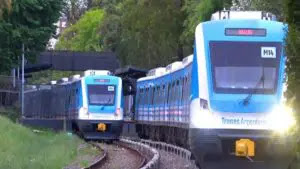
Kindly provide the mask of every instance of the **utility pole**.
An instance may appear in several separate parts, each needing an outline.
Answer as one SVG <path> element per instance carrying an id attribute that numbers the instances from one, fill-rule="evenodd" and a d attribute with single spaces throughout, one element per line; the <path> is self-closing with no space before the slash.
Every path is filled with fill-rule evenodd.
<path id="1" fill-rule="evenodd" d="M 22 84 L 21 91 L 21 105 L 22 103 L 21 108 L 22 118 L 24 115 L 24 81 L 25 83 L 24 77 L 24 73 L 25 59 L 24 52 L 25 54 L 24 50 L 25 52 L 24 47 L 24 42 L 22 45 L 22 82 L 21 86 Z"/>

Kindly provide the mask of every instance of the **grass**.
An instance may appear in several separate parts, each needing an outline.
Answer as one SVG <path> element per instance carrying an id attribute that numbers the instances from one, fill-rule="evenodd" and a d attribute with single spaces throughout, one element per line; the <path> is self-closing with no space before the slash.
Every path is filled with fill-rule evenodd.
<path id="1" fill-rule="evenodd" d="M 9 106 L 11 107 L 0 107 L 0 115 L 4 116 L 15 122 L 16 122 L 18 118 L 19 118 L 21 113 L 20 112 L 18 108 L 13 106 Z"/>
<path id="2" fill-rule="evenodd" d="M 47 131 L 40 133 L 34 133 L 31 129 L 23 127 L 23 126 L 16 124 L 4 117 L 0 116 L 0 168 L 13 169 L 60 169 L 66 166 L 76 159 L 79 154 L 82 154 L 78 149 L 79 145 L 84 145 L 84 142 L 79 139 L 73 135 L 68 135 L 65 133 L 55 133 Z M 91 150 L 84 150 L 88 152 Z"/>

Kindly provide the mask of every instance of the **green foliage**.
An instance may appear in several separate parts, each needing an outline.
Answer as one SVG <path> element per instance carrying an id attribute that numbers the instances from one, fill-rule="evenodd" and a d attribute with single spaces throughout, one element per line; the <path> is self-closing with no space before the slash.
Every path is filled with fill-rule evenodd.
<path id="1" fill-rule="evenodd" d="M 38 169 L 57 169 L 62 168 L 72 161 L 78 155 L 77 148 L 82 142 L 76 137 L 71 137 L 64 133 L 57 134 L 50 132 L 44 132 L 38 135 L 34 133 L 28 128 L 23 127 L 10 121 L 5 118 L 0 116 L 0 168 L 15 169 L 29 169 L 33 168 Z"/>
<path id="2" fill-rule="evenodd" d="M 44 71 L 32 73 L 32 78 L 29 78 L 27 83 L 30 84 L 46 84 L 53 80 L 60 80 L 62 78 L 67 77 L 71 77 L 73 75 L 77 74 L 81 74 L 81 72 L 73 71 L 62 71 L 50 70 L 46 70 Z"/>
<path id="3" fill-rule="evenodd" d="M 121 9 L 121 5 L 120 0 L 94 0 L 93 2 L 95 6 L 96 4 L 100 7 L 105 10 L 105 14 L 100 30 L 100 34 L 103 39 L 102 38 L 103 46 L 104 50 L 109 51 L 115 51 L 118 46 L 120 38 L 121 30 L 121 14 L 122 16 Z"/>
<path id="4" fill-rule="evenodd" d="M 83 14 L 90 8 L 91 2 L 93 0 L 64 0 L 65 4 L 62 11 L 63 15 L 67 18 L 68 22 L 67 23 L 68 25 L 72 25 L 76 23 Z"/>
<path id="5" fill-rule="evenodd" d="M 66 50 L 84 51 L 91 50 L 95 51 L 106 50 L 116 51 L 124 66 L 125 65 L 133 65 L 145 68 L 151 68 L 159 66 L 164 66 L 175 60 L 180 60 L 185 56 L 189 55 L 192 51 L 194 35 L 196 25 L 203 21 L 209 20 L 212 13 L 225 7 L 228 9 L 231 5 L 231 0 L 166 0 L 162 1 L 158 0 L 93 0 L 92 6 L 105 10 L 103 17 L 97 20 L 97 24 L 83 27 L 77 26 L 86 14 L 75 24 L 65 31 L 59 41 L 57 49 Z M 93 27 L 98 32 L 87 39 L 96 43 L 88 42 L 80 38 L 76 38 L 82 29 L 86 33 L 88 27 Z M 92 39 L 98 39 L 98 43 Z M 88 21 L 93 22 L 91 17 Z M 86 46 L 91 44 L 92 47 Z M 95 16 L 98 14 L 92 14 Z"/>
<path id="6" fill-rule="evenodd" d="M 56 46 L 56 49 L 61 50 L 83 51 L 101 51 L 102 49 L 101 37 L 99 33 L 99 29 L 103 19 L 104 13 L 104 11 L 100 9 L 93 9 L 89 11 L 88 11 L 81 17 L 77 23 L 71 26 L 65 30 L 62 34 L 59 39 L 59 41 Z"/>
<path id="7" fill-rule="evenodd" d="M 13 0 L 12 3 L 12 7 L 10 13 L 5 12 L 0 23 L 0 72 L 5 72 L 9 71 L 11 67 L 18 64 L 18 58 L 21 54 L 22 43 L 24 43 L 25 49 L 25 55 L 27 59 L 33 61 L 38 53 L 44 50 L 50 38 L 55 32 L 56 27 L 53 25 L 58 19 L 60 15 L 59 11 L 61 10 L 63 3 L 61 0 Z"/>
<path id="8" fill-rule="evenodd" d="M 284 1 L 282 0 L 252 0 L 251 3 L 251 7 L 249 7 L 253 10 L 259 10 L 273 13 L 274 14 L 275 14 L 278 19 L 279 20 L 283 20 L 283 13 Z"/>
<path id="9" fill-rule="evenodd" d="M 287 95 L 290 102 L 296 112 L 296 114 L 298 117 L 299 123 L 300 119 L 300 65 L 300 5 L 299 1 L 293 0 L 285 0 L 285 14 L 286 20 L 289 25 L 288 34 L 286 41 L 287 46 L 286 47 L 286 53 L 288 57 L 287 64 L 287 78 L 288 90 Z"/>
<path id="10" fill-rule="evenodd" d="M 11 1 L 13 0 L 0 0 L 0 18 L 1 18 L 3 13 L 6 12 L 10 12 L 11 8 L 11 4 L 12 2 Z"/>
<path id="11" fill-rule="evenodd" d="M 3 108 L 5 107 L 0 107 L 0 116 L 4 116 L 11 120 L 11 121 L 16 122 L 19 118 L 21 114 L 20 110 L 21 109 L 16 106 L 11 106 L 13 107 L 9 107 Z"/>
<path id="12" fill-rule="evenodd" d="M 183 7 L 183 9 L 187 15 L 185 20 L 184 23 L 184 27 L 185 29 L 182 34 L 181 38 L 185 43 L 192 44 L 194 39 L 194 35 L 196 27 L 200 22 L 202 22 L 210 20 L 211 14 L 215 12 L 224 8 L 228 9 L 231 5 L 231 1 L 227 0 L 201 0 L 203 1 L 195 0 L 186 0 L 185 4 Z"/>
<path id="13" fill-rule="evenodd" d="M 156 66 L 164 65 L 168 63 L 172 60 L 178 59 L 178 55 L 177 51 L 180 47 L 180 40 L 179 38 L 183 28 L 182 23 L 184 18 L 179 6 L 175 2 L 174 0 L 166 0 L 162 1 L 154 0 L 149 1 L 145 0 L 138 1 L 134 0 L 125 0 L 121 6 L 121 11 L 122 15 L 120 19 L 121 29 L 120 37 L 117 49 L 117 51 L 124 65 L 130 64 L 146 68 L 150 68 Z"/>

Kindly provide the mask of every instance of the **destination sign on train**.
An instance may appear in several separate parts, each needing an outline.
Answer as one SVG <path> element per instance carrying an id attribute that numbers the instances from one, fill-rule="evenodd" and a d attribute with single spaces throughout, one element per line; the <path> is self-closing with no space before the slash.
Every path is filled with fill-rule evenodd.
<path id="1" fill-rule="evenodd" d="M 228 36 L 266 36 L 267 32 L 266 29 L 249 29 L 233 28 L 226 28 L 225 31 L 225 35 Z"/>

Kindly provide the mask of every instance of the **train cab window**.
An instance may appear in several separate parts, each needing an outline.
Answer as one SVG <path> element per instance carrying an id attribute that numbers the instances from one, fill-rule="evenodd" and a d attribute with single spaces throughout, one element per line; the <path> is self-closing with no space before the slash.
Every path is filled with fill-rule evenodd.
<path id="1" fill-rule="evenodd" d="M 116 87 L 115 85 L 88 85 L 88 100 L 90 105 L 114 105 L 115 101 Z"/>

